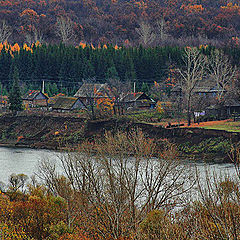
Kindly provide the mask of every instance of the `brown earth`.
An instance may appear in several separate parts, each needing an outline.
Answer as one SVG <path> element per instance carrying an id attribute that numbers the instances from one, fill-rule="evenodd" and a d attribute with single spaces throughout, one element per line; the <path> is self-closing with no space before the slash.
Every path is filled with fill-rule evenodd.
<path id="1" fill-rule="evenodd" d="M 128 131 L 134 128 L 140 128 L 149 137 L 157 140 L 160 139 L 167 139 L 171 142 L 178 144 L 189 142 L 193 145 L 198 145 L 202 142 L 208 139 L 220 138 L 225 139 L 232 143 L 239 142 L 240 140 L 240 133 L 230 132 L 219 130 L 214 130 L 199 128 L 172 128 L 168 129 L 161 126 L 144 123 L 135 123 L 130 121 L 113 119 L 89 121 L 83 118 L 72 117 L 36 116 L 14 116 L 6 115 L 0 117 L 0 145 L 9 146 L 52 149 L 58 149 L 70 147 L 73 148 L 77 146 L 83 140 L 96 137 L 101 137 L 106 130 L 114 132 L 118 130 Z"/>

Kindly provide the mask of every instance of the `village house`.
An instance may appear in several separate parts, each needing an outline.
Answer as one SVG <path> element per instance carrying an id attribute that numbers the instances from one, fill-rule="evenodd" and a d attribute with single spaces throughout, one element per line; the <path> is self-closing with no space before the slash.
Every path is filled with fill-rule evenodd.
<path id="1" fill-rule="evenodd" d="M 75 97 L 79 98 L 85 105 L 87 105 L 97 101 L 98 99 L 107 98 L 111 99 L 114 97 L 108 84 L 107 83 L 103 84 L 98 84 L 84 83 L 79 89 L 74 96 Z"/>
<path id="2" fill-rule="evenodd" d="M 54 104 L 53 103 L 52 109 L 53 111 L 64 112 L 69 112 L 75 110 L 87 109 L 86 108 L 84 104 L 79 98 L 73 97 L 59 96 Z"/>
<path id="3" fill-rule="evenodd" d="M 122 98 L 120 100 L 121 105 L 126 109 L 130 108 L 147 109 L 153 109 L 157 103 L 146 94 L 142 92 L 138 92 L 136 93 L 129 93 L 127 94 Z"/>
<path id="4" fill-rule="evenodd" d="M 23 103 L 23 105 L 27 108 L 45 107 L 49 106 L 48 105 L 48 98 L 45 94 L 40 91 L 36 90 L 30 90 L 22 97 Z"/>
<path id="5" fill-rule="evenodd" d="M 206 108 L 206 116 L 209 117 L 214 117 L 218 119 L 226 119 L 232 117 L 239 117 L 240 115 L 240 101 L 235 99 L 227 99 L 225 102 L 220 105 L 219 103 L 217 106 L 217 104 L 209 106 L 210 107 Z"/>
<path id="6" fill-rule="evenodd" d="M 201 81 L 203 82 L 199 82 L 193 89 L 193 93 L 198 95 L 200 96 L 211 97 L 215 97 L 220 93 L 224 93 L 226 92 L 223 88 L 219 87 L 217 87 L 215 82 L 211 81 Z M 182 96 L 184 90 L 182 89 L 181 85 L 178 84 L 171 89 L 171 94 L 173 97 L 177 97 Z"/>

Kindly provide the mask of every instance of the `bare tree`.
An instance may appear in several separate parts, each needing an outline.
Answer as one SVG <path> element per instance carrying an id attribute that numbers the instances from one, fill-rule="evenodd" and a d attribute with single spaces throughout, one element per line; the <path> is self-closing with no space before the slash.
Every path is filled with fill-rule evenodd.
<path id="1" fill-rule="evenodd" d="M 185 98 L 187 107 L 187 111 L 188 125 L 192 124 L 191 123 L 192 101 L 193 96 L 195 87 L 197 86 L 198 82 L 202 80 L 204 72 L 204 68 L 206 64 L 206 62 L 205 58 L 200 52 L 197 48 L 191 47 L 187 47 L 184 52 L 183 59 L 184 64 L 184 68 L 182 69 L 178 69 L 178 71 L 180 75 L 180 80 L 179 78 L 181 88 Z"/>
<path id="2" fill-rule="evenodd" d="M 136 28 L 136 31 L 139 36 L 140 42 L 141 43 L 146 46 L 152 44 L 154 41 L 156 37 L 156 35 L 152 29 L 151 25 L 150 24 L 143 21 L 141 23 L 140 21 L 139 28 Z"/>
<path id="3" fill-rule="evenodd" d="M 57 18 L 56 28 L 56 32 L 59 37 L 60 37 L 61 41 L 65 44 L 69 42 L 69 41 L 74 39 L 75 36 L 73 28 L 73 23 L 70 18 L 61 16 Z"/>
<path id="4" fill-rule="evenodd" d="M 33 30 L 32 28 L 31 32 L 26 33 L 25 38 L 26 38 L 26 42 L 30 44 L 31 45 L 33 43 L 39 42 L 42 43 L 43 41 L 43 34 L 41 30 L 39 30 L 35 27 L 33 27 Z"/>
<path id="5" fill-rule="evenodd" d="M 167 36 L 166 29 L 166 22 L 164 18 L 162 17 L 161 19 L 156 22 L 157 29 L 158 33 L 158 35 L 160 42 L 164 42 L 167 38 L 168 34 Z"/>
<path id="6" fill-rule="evenodd" d="M 0 22 L 0 42 L 2 42 L 2 43 L 8 40 L 8 39 L 11 35 L 12 34 L 12 30 L 10 26 L 7 25 L 5 20 L 4 20 Z"/>
<path id="7" fill-rule="evenodd" d="M 15 192 L 19 189 L 22 188 L 22 192 L 23 190 L 25 185 L 27 180 L 28 180 L 28 176 L 24 174 L 11 174 L 9 178 L 9 189 L 13 191 L 14 192 Z"/>
<path id="8" fill-rule="evenodd" d="M 86 198 L 88 203 L 83 210 L 89 221 L 94 223 L 95 231 L 104 238 L 118 239 L 121 237 L 128 237 L 133 230 L 135 232 L 138 224 L 145 216 L 148 211 L 159 208 L 170 209 L 184 201 L 184 195 L 194 184 L 192 172 L 189 168 L 181 164 L 177 158 L 173 146 L 165 143 L 166 147 L 159 153 L 158 157 L 154 157 L 158 148 L 155 143 L 145 138 L 143 132 L 139 131 L 133 131 L 128 134 L 119 132 L 114 135 L 106 132 L 105 139 L 95 142 L 94 146 L 88 142 L 79 147 L 80 153 L 71 153 L 62 157 L 61 161 L 64 173 L 75 192 L 81 192 Z M 53 174 L 45 174 L 49 171 L 45 169 L 41 175 L 46 182 L 57 189 L 57 182 Z M 92 214 L 91 210 L 96 213 Z"/>
<path id="9" fill-rule="evenodd" d="M 212 78 L 216 85 L 217 90 L 216 94 L 217 100 L 220 104 L 223 100 L 224 94 L 228 89 L 230 86 L 236 75 L 236 67 L 233 67 L 229 59 L 221 50 L 215 49 L 211 54 L 209 58 L 208 65 L 210 76 Z"/>

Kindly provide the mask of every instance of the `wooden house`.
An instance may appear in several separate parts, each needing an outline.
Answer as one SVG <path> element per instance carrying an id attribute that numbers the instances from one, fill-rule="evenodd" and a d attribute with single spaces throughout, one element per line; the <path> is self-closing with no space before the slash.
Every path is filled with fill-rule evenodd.
<path id="1" fill-rule="evenodd" d="M 75 97 L 79 98 L 83 103 L 87 105 L 91 102 L 96 102 L 97 99 L 105 98 L 109 98 L 112 99 L 113 97 L 112 91 L 107 83 L 103 84 L 90 84 L 84 83 L 79 89 L 74 96 Z"/>
<path id="2" fill-rule="evenodd" d="M 48 105 L 48 98 L 45 94 L 40 91 L 36 90 L 29 90 L 23 97 L 23 105 L 30 108 L 43 107 L 47 107 Z"/>
<path id="3" fill-rule="evenodd" d="M 208 81 L 204 80 L 206 81 L 201 81 L 194 87 L 193 92 L 195 94 L 200 96 L 211 97 L 215 97 L 220 93 L 224 93 L 227 91 L 220 87 L 217 87 L 215 82 L 213 81 Z M 181 85 L 178 84 L 172 88 L 171 91 L 171 95 L 177 97 L 182 96 L 183 94 L 183 90 Z"/>
<path id="4" fill-rule="evenodd" d="M 223 102 L 225 103 L 212 105 L 206 108 L 206 116 L 218 119 L 225 119 L 236 116 L 240 116 L 240 101 L 235 99 L 228 99 Z"/>
<path id="5" fill-rule="evenodd" d="M 86 109 L 86 108 L 83 102 L 78 98 L 73 97 L 59 96 L 56 101 L 53 105 L 52 108 L 52 110 L 60 112 L 69 112 L 75 110 Z"/>
<path id="6" fill-rule="evenodd" d="M 224 104 L 224 106 L 226 110 L 227 115 L 229 116 L 233 115 L 237 114 L 235 115 L 240 115 L 240 101 L 235 99 L 227 99 Z"/>
<path id="7" fill-rule="evenodd" d="M 156 102 L 147 95 L 145 93 L 141 92 L 136 92 L 138 93 L 130 93 L 126 94 L 123 98 L 121 98 L 120 102 L 122 106 L 124 106 L 125 109 L 131 108 L 146 109 L 152 109 L 155 107 L 156 103 Z"/>

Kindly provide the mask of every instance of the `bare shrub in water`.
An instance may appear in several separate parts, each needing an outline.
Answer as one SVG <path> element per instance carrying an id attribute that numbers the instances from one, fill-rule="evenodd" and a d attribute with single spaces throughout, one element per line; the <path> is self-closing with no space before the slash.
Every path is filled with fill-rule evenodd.
<path id="1" fill-rule="evenodd" d="M 136 231 L 139 224 L 149 211 L 160 208 L 169 210 L 184 203 L 184 194 L 191 189 L 194 183 L 192 172 L 187 166 L 182 165 L 176 156 L 176 152 L 173 145 L 166 142 L 164 148 L 160 151 L 154 141 L 145 137 L 142 131 L 139 130 L 128 133 L 119 132 L 114 135 L 111 133 L 106 133 L 103 139 L 92 142 L 86 142 L 79 147 L 79 152 L 69 153 L 61 156 L 61 162 L 65 176 L 73 192 L 77 193 L 71 201 L 76 202 L 76 197 L 79 199 L 80 194 L 85 201 L 85 205 L 81 204 L 81 215 L 87 216 L 88 222 L 88 226 L 83 226 L 87 232 L 93 232 L 97 233 L 99 238 L 106 239 L 118 239 L 121 237 L 129 237 L 132 233 Z M 59 190 L 58 183 L 59 177 L 54 166 L 45 161 L 41 163 L 39 170 L 39 174 L 52 191 L 65 198 Z M 87 229 L 91 226 L 91 230 Z"/>

